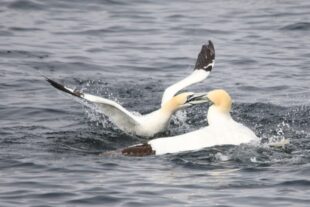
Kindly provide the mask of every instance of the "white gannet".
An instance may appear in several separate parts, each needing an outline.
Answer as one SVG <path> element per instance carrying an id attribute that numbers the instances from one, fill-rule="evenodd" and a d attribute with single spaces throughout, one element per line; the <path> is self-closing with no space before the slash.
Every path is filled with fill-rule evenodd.
<path id="1" fill-rule="evenodd" d="M 208 147 L 219 145 L 238 145 L 242 143 L 247 143 L 257 138 L 254 132 L 245 126 L 233 120 L 230 114 L 232 103 L 230 95 L 224 89 L 218 89 L 210 91 L 209 93 L 194 94 L 191 100 L 197 103 L 208 102 L 212 104 L 208 110 L 207 118 L 209 125 L 198 130 L 181 135 L 154 139 L 146 143 L 132 146 L 122 150 L 122 155 L 133 156 L 142 156 L 154 154 L 159 155 L 170 153 L 177 153 L 187 151 L 199 150 Z"/>
<path id="2" fill-rule="evenodd" d="M 82 92 L 77 90 L 74 90 L 57 82 L 46 77 L 46 79 L 51 85 L 60 90 L 88 101 L 96 104 L 102 113 L 106 115 L 115 125 L 126 133 L 147 137 L 151 137 L 160 132 L 164 131 L 167 127 L 173 114 L 178 110 L 198 103 L 192 98 L 196 97 L 191 93 L 182 93 L 175 96 L 178 91 L 194 83 L 200 82 L 208 76 L 214 65 L 215 53 L 214 46 L 210 40 L 208 45 L 203 45 L 196 62 L 194 72 L 184 79 L 166 89 L 163 95 L 161 108 L 148 114 L 138 116 L 130 112 L 114 101 Z"/>

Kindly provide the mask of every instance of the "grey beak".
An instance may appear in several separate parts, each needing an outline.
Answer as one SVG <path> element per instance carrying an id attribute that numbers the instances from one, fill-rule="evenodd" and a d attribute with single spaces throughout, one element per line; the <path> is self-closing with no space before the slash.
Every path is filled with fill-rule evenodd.
<path id="1" fill-rule="evenodd" d="M 196 93 L 194 94 L 189 97 L 188 98 L 186 103 L 193 105 L 195 104 L 208 103 L 212 103 L 207 96 L 208 93 Z"/>

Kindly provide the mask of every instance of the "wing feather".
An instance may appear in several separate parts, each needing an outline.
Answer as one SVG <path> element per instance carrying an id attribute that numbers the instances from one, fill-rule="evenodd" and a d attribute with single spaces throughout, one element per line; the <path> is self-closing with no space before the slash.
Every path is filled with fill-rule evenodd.
<path id="1" fill-rule="evenodd" d="M 168 87 L 164 92 L 162 99 L 161 106 L 168 101 L 179 91 L 193 84 L 200 82 L 208 77 L 211 71 L 214 66 L 215 60 L 215 50 L 212 42 L 210 40 L 208 45 L 204 44 L 201 49 L 200 53 L 198 55 L 195 66 L 194 71 L 188 76 L 182 80 Z"/>
<path id="2" fill-rule="evenodd" d="M 136 127 L 140 124 L 136 117 L 123 107 L 114 101 L 97 96 L 81 92 L 77 90 L 74 90 L 55 81 L 48 78 L 45 79 L 54 87 L 62 91 L 96 104 L 98 106 L 102 113 L 109 117 L 110 120 L 121 129 L 127 132 L 133 132 Z"/>

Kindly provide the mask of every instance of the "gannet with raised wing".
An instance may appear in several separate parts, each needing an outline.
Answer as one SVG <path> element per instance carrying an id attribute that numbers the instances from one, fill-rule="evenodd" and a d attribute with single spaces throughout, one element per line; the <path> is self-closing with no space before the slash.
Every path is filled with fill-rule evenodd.
<path id="1" fill-rule="evenodd" d="M 193 151 L 200 150 L 204 148 L 219 145 L 238 145 L 243 143 L 247 143 L 257 138 L 254 132 L 244 125 L 233 120 L 230 114 L 232 103 L 231 97 L 225 90 L 217 89 L 218 90 L 213 90 L 208 93 L 195 94 L 191 100 L 197 103 L 208 102 L 212 104 L 208 110 L 207 118 L 209 125 L 198 130 L 181 135 L 154 139 L 146 143 L 132 146 L 122 150 L 122 155 L 133 156 L 160 155 L 170 153 L 177 153 L 187 151 Z"/>
<path id="2" fill-rule="evenodd" d="M 169 101 L 176 93 L 184 88 L 196 83 L 200 82 L 207 78 L 209 75 L 215 63 L 215 51 L 213 43 L 209 40 L 208 46 L 207 44 L 203 45 L 199 54 L 198 55 L 194 69 L 194 70 L 190 75 L 178 82 L 168 87 L 164 92 L 162 98 L 161 106 L 163 106 L 165 102 Z"/>
<path id="3" fill-rule="evenodd" d="M 173 114 L 179 109 L 200 103 L 195 101 L 193 93 L 182 93 L 175 96 L 178 91 L 190 85 L 201 81 L 208 76 L 214 65 L 215 54 L 214 47 L 210 40 L 208 45 L 203 45 L 196 62 L 194 72 L 184 79 L 166 89 L 163 95 L 161 108 L 151 113 L 139 116 L 133 114 L 114 101 L 82 92 L 77 90 L 74 90 L 55 81 L 48 78 L 45 79 L 54 87 L 62 91 L 96 104 L 102 113 L 109 117 L 109 118 L 115 125 L 126 133 L 147 137 L 151 137 L 160 132 L 164 131 L 167 127 Z"/>

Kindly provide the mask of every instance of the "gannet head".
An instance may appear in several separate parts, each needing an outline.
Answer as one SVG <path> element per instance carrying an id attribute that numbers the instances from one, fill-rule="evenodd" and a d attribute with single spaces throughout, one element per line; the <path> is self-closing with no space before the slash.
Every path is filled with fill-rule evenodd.
<path id="1" fill-rule="evenodd" d="M 230 96 L 225 90 L 221 89 L 217 89 L 210 91 L 207 95 L 208 98 L 216 108 L 218 108 L 220 111 L 229 113 L 231 109 L 232 104 L 232 100 Z"/>
<path id="2" fill-rule="evenodd" d="M 165 103 L 162 108 L 165 111 L 175 112 L 177 110 L 186 107 L 193 106 L 191 105 L 206 103 L 206 102 L 210 103 L 220 111 L 222 112 L 229 113 L 231 109 L 232 101 L 230 96 L 225 90 L 221 89 L 217 89 L 206 93 L 197 93 L 187 92 L 179 94 L 175 96 L 170 100 Z"/>
<path id="3" fill-rule="evenodd" d="M 194 104 L 198 104 L 198 101 L 194 100 L 193 97 L 195 97 L 195 94 L 191 92 L 185 92 L 180 94 L 179 94 L 175 96 L 165 103 L 162 108 L 165 111 L 174 112 L 179 109 L 190 106 Z M 193 99 L 193 103 L 192 101 Z"/>
<path id="4" fill-rule="evenodd" d="M 221 89 L 216 89 L 206 93 L 198 93 L 194 94 L 190 100 L 190 103 L 195 103 L 193 104 L 208 102 L 214 106 L 216 108 L 222 112 L 224 112 L 229 113 L 231 109 L 232 104 L 232 100 L 230 96 L 225 90 Z"/>

